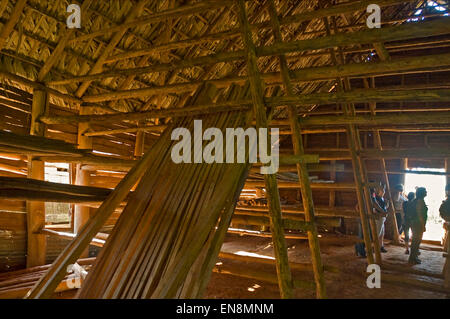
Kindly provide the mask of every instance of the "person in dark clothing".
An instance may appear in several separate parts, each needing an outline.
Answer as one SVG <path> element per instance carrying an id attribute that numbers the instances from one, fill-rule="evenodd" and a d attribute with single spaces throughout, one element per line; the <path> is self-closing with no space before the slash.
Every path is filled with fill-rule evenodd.
<path id="1" fill-rule="evenodd" d="M 448 223 L 450 223 L 450 184 L 448 184 L 445 189 L 446 193 L 446 198 L 442 203 L 439 210 L 441 218 L 445 220 Z"/>
<path id="2" fill-rule="evenodd" d="M 415 194 L 414 192 L 410 192 L 407 196 L 407 201 L 403 202 L 403 213 L 404 219 L 403 217 L 404 226 L 403 224 L 404 236 L 404 240 L 406 248 L 405 254 L 409 254 L 410 253 L 409 248 L 409 239 L 410 239 L 409 235 L 411 227 L 411 221 L 408 212 L 412 208 L 412 205 L 414 205 Z"/>
<path id="3" fill-rule="evenodd" d="M 448 253 L 450 253 L 450 184 L 447 184 L 445 189 L 446 193 L 446 198 L 442 203 L 439 210 L 441 218 L 445 221 L 443 227 L 444 225 L 445 232 L 444 245 L 444 250 Z M 446 262 L 446 266 L 444 268 L 444 273 L 449 272 L 450 272 L 450 264 Z"/>
<path id="4" fill-rule="evenodd" d="M 411 227 L 413 235 L 412 239 L 410 255 L 408 262 L 411 264 L 420 264 L 421 262 L 418 257 L 420 244 L 422 240 L 423 234 L 426 230 L 427 215 L 428 209 L 424 199 L 427 195 L 426 189 L 420 186 L 416 191 L 416 198 L 414 201 L 415 205 L 415 209 L 411 209 L 408 214 L 411 219 Z"/>

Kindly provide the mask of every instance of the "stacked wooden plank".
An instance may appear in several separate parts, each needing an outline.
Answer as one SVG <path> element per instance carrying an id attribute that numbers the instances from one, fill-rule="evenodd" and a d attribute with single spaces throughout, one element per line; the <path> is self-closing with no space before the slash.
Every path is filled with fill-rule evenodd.
<path id="1" fill-rule="evenodd" d="M 0 274 L 0 299 L 18 299 L 23 298 L 39 279 L 48 269 L 51 265 L 42 265 L 44 266 L 39 266 Z M 55 292 L 60 292 L 72 289 L 70 283 L 68 286 L 67 281 L 73 280 L 67 276 L 59 285 Z M 96 258 L 87 258 L 85 259 L 80 259 L 77 263 L 85 269 L 88 270 Z"/>
<path id="2" fill-rule="evenodd" d="M 151 165 L 133 194 L 88 276 L 79 294 L 79 298 L 172 298 L 177 297 L 192 298 L 201 296 L 217 258 L 223 239 L 229 225 L 236 201 L 244 184 L 249 168 L 248 164 L 208 164 L 204 163 L 190 164 L 186 163 L 176 164 L 171 160 L 171 150 L 176 141 L 172 141 L 166 133 L 158 144 L 165 145 L 154 158 Z M 216 127 L 225 132 L 226 128 L 241 127 L 245 126 L 245 114 L 234 111 L 203 118 L 203 128 Z M 193 136 L 193 118 L 185 118 L 178 121 L 177 127 L 188 128 Z M 197 145 L 194 140 L 193 155 L 202 145 L 201 141 Z"/>

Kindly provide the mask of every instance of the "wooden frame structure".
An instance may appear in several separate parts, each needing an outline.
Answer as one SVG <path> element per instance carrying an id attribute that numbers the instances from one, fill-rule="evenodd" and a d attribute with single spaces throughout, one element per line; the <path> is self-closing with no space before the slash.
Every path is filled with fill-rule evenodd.
<path id="1" fill-rule="evenodd" d="M 115 224 L 112 220 L 151 162 L 152 146 L 174 119 L 195 115 L 203 116 L 234 111 L 252 111 L 256 128 L 279 127 L 290 139 L 281 138 L 280 172 L 296 172 L 296 181 L 288 180 L 281 175 L 249 176 L 245 189 L 266 189 L 268 207 L 262 211 L 239 204 L 234 216 L 243 223 L 270 224 L 276 259 L 277 280 L 282 298 L 293 298 L 293 284 L 284 233 L 288 220 L 302 220 L 297 226 L 306 231 L 310 249 L 316 297 L 326 298 L 325 278 L 316 223 L 326 216 L 360 218 L 369 264 L 382 262 L 378 241 L 371 239 L 370 232 L 375 233 L 369 183 L 374 178 L 386 183 L 389 194 L 391 183 L 407 172 L 407 167 L 393 167 L 392 160 L 425 160 L 441 164 L 448 156 L 450 84 L 446 80 L 450 71 L 449 18 L 429 7 L 426 0 L 380 0 L 376 3 L 383 8 L 383 27 L 369 30 L 365 24 L 367 1 L 303 1 L 296 7 L 283 0 L 247 1 L 243 0 L 199 1 L 179 6 L 177 1 L 130 0 L 114 18 L 108 18 L 110 9 L 89 0 L 83 1 L 81 8 L 87 23 L 79 30 L 65 28 L 63 14 L 54 14 L 46 7 L 47 1 L 2 1 L 0 40 L 0 117 L 0 171 L 13 178 L 28 176 L 30 180 L 8 179 L 0 187 L 0 197 L 27 201 L 28 240 L 27 267 L 45 265 L 45 209 L 43 201 L 66 201 L 75 204 L 73 233 L 77 235 L 64 250 L 30 293 L 29 298 L 49 298 L 64 277 L 66 267 L 79 258 L 87 257 L 85 249 L 106 224 Z M 35 181 L 44 179 L 44 162 L 67 162 L 76 172 L 76 188 Z M 300 188 L 302 208 L 283 207 L 279 192 Z M 213 101 L 191 105 L 186 101 L 209 84 L 218 92 Z M 234 87 L 250 86 L 250 97 L 218 102 Z M 398 141 L 418 133 L 425 135 L 424 144 L 413 148 Z M 33 29 L 26 24 L 28 18 L 59 30 L 45 39 L 38 23 Z M 313 183 L 310 178 L 312 172 L 329 177 L 335 183 Z M 337 140 L 333 146 L 309 147 L 321 138 Z M 399 235 L 394 214 L 391 210 L 393 241 L 398 244 Z M 352 177 L 344 182 L 336 182 L 340 174 Z M 328 203 L 324 204 L 319 192 L 327 192 Z M 339 200 L 347 205 L 336 209 Z M 352 192 L 352 198 L 339 193 Z"/>

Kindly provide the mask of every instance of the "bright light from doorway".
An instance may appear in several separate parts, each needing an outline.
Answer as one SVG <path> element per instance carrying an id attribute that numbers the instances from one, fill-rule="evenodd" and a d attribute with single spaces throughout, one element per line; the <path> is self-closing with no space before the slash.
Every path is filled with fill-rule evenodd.
<path id="1" fill-rule="evenodd" d="M 424 239 L 427 240 L 441 241 L 444 235 L 443 222 L 439 215 L 439 208 L 445 197 L 446 176 L 444 175 L 423 174 L 411 173 L 405 173 L 405 191 L 407 195 L 410 192 L 415 192 L 417 187 L 426 187 L 428 196 L 424 199 L 428 207 L 428 219 L 426 227 L 427 230 L 424 234 Z M 414 168 L 410 170 L 413 171 L 445 172 L 445 169 L 432 169 Z"/>

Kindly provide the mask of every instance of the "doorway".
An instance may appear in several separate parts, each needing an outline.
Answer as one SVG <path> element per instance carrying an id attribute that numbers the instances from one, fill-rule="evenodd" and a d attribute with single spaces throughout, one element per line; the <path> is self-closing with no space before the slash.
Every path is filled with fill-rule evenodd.
<path id="1" fill-rule="evenodd" d="M 428 207 L 428 219 L 425 232 L 423 238 L 425 240 L 441 241 L 444 235 L 443 222 L 439 214 L 439 208 L 445 197 L 446 175 L 428 174 L 422 174 L 418 172 L 423 171 L 441 173 L 445 172 L 445 169 L 412 168 L 410 173 L 405 173 L 405 191 L 407 195 L 410 192 L 415 192 L 417 187 L 426 187 L 428 196 L 424 199 Z"/>

